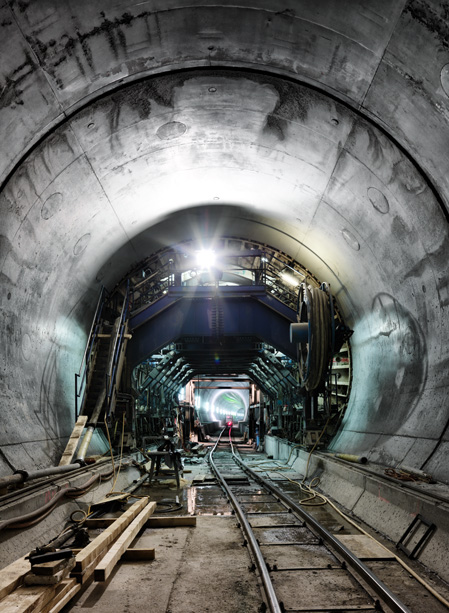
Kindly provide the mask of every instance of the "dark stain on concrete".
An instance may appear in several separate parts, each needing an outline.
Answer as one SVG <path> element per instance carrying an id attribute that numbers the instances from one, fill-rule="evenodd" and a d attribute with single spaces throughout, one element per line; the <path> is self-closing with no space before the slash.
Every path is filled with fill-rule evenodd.
<path id="1" fill-rule="evenodd" d="M 404 279 L 422 277 L 428 268 L 435 268 L 435 270 L 444 270 L 447 266 L 447 262 L 449 250 L 449 235 L 446 235 L 440 245 L 425 258 L 418 260 L 414 266 L 404 275 Z M 438 294 L 441 308 L 449 306 L 449 278 L 445 275 L 436 279 L 437 283 L 436 287 Z M 448 294 L 446 298 L 441 295 L 444 293 Z M 425 287 L 423 284 L 423 291 L 426 292 Z"/>
<path id="2" fill-rule="evenodd" d="M 410 0 L 403 11 L 410 15 L 412 19 L 420 23 L 439 40 L 440 44 L 446 49 L 449 48 L 449 4 L 442 2 L 438 4 L 441 13 L 437 13 L 435 9 L 436 3 L 429 3 L 424 0 Z"/>
<path id="3" fill-rule="evenodd" d="M 109 98 L 100 101 L 94 106 L 99 110 L 105 113 L 108 117 L 111 135 L 119 132 L 121 112 L 123 108 L 127 106 L 136 112 L 140 120 L 146 120 L 150 116 L 153 102 L 165 107 L 173 107 L 173 90 L 175 85 L 174 80 L 169 79 L 169 83 L 165 83 L 164 80 L 154 79 L 129 86 L 122 89 L 114 94 Z"/>
<path id="4" fill-rule="evenodd" d="M 23 13 L 28 9 L 30 2 L 27 2 L 23 0 L 19 0 L 17 3 L 18 7 L 20 12 Z"/>
<path id="5" fill-rule="evenodd" d="M 289 121 L 297 121 L 305 123 L 307 120 L 309 110 L 315 102 L 316 93 L 310 90 L 306 91 L 301 87 L 291 83 L 279 80 L 269 78 L 265 78 L 262 82 L 272 85 L 278 94 L 278 101 L 275 107 L 271 113 L 267 115 L 267 119 L 264 128 L 264 132 L 273 134 L 281 140 L 285 139 L 285 132 Z M 253 79 L 260 83 L 261 81 L 254 76 Z"/>
<path id="6" fill-rule="evenodd" d="M 379 293 L 373 300 L 372 309 L 376 313 L 380 326 L 378 342 L 384 345 L 381 379 L 382 387 L 379 391 L 380 399 L 378 416 L 372 414 L 374 419 L 383 418 L 383 413 L 389 413 L 387 418 L 391 433 L 396 431 L 407 419 L 411 415 L 421 396 L 427 380 L 428 362 L 428 355 L 425 336 L 418 320 L 394 297 L 386 293 Z M 401 398 L 414 393 L 413 401 L 401 402 Z M 386 340 L 381 340 L 381 336 Z"/>
<path id="7" fill-rule="evenodd" d="M 58 66 L 67 61 L 70 56 L 74 58 L 83 77 L 86 73 L 86 69 L 83 65 L 82 58 L 84 58 L 89 68 L 94 71 L 94 58 L 90 44 L 90 40 L 101 36 L 105 37 L 115 59 L 118 60 L 121 54 L 126 56 L 127 50 L 127 43 L 124 28 L 131 27 L 135 20 L 146 19 L 152 15 L 150 12 L 144 12 L 135 16 L 130 13 L 126 12 L 119 17 L 112 19 L 107 18 L 104 12 L 100 13 L 102 21 L 97 25 L 85 32 L 77 29 L 74 36 L 63 34 L 58 41 L 53 39 L 47 43 L 42 42 L 35 34 L 26 38 L 37 54 L 44 68 L 56 79 L 55 71 Z M 57 86 L 62 87 L 63 85 L 60 81 Z M 79 57 L 79 48 L 83 54 Z"/>
<path id="8" fill-rule="evenodd" d="M 393 218 L 391 226 L 391 232 L 395 241 L 399 244 L 409 244 L 414 238 L 414 234 L 406 224 L 402 218 L 396 215 Z"/>
<path id="9" fill-rule="evenodd" d="M 92 71 L 94 68 L 94 64 L 92 52 L 89 43 L 87 39 L 83 39 L 79 42 L 81 42 L 81 46 L 83 53 L 84 56 L 87 62 Z"/>
<path id="10" fill-rule="evenodd" d="M 146 84 L 142 83 L 137 86 L 137 87 L 124 90 L 124 97 L 120 99 L 131 108 L 137 112 L 140 119 L 143 120 L 148 118 L 151 112 L 151 97 Z"/>
<path id="11" fill-rule="evenodd" d="M 274 113 L 270 113 L 267 117 L 266 122 L 263 129 L 265 133 L 269 133 L 275 135 L 282 142 L 285 138 L 285 132 L 287 125 L 286 120 L 278 118 Z"/>
<path id="12" fill-rule="evenodd" d="M 174 97 L 175 89 L 182 86 L 186 79 L 183 75 L 179 75 L 172 77 L 160 78 L 156 78 L 136 84 L 131 85 L 122 89 L 107 99 L 98 103 L 96 107 L 106 109 L 110 116 L 111 132 L 114 133 L 118 127 L 121 108 L 125 105 L 136 111 L 140 120 L 145 120 L 150 116 L 153 102 L 162 107 L 174 108 Z"/>
<path id="13" fill-rule="evenodd" d="M 29 53 L 25 51 L 25 60 L 8 75 L 6 75 L 3 83 L 0 83 L 0 90 L 2 91 L 0 99 L 0 107 L 3 108 L 8 106 L 23 105 L 24 103 L 21 97 L 24 91 L 22 88 L 25 81 L 36 70 L 36 65 L 33 61 Z"/>

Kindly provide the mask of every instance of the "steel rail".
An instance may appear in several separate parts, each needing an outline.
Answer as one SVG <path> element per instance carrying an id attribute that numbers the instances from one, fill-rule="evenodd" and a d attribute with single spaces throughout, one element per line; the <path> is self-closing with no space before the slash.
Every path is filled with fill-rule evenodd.
<path id="1" fill-rule="evenodd" d="M 227 484 L 225 479 L 218 469 L 213 459 L 213 454 L 220 441 L 220 439 L 225 429 L 223 429 L 214 447 L 209 455 L 209 461 L 213 471 L 226 493 L 234 509 L 252 552 L 262 581 L 269 608 L 272 613 L 282 613 L 282 609 L 278 600 L 267 568 L 261 551 L 254 534 L 241 506 Z"/>
<path id="2" fill-rule="evenodd" d="M 264 487 L 282 501 L 296 513 L 310 526 L 329 544 L 333 547 L 356 572 L 395 613 L 412 613 L 408 607 L 403 603 L 396 596 L 369 568 L 346 547 L 325 528 L 312 516 L 286 494 L 249 468 L 232 450 L 234 461 L 242 467 L 244 471 L 248 473 Z"/>

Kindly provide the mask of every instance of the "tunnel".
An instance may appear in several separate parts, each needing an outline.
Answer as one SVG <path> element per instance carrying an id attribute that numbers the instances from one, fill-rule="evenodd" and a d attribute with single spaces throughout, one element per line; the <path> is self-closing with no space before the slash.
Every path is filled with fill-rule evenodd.
<path id="1" fill-rule="evenodd" d="M 246 0 L 239 3 L 201 1 L 89 2 L 4 0 L 1 5 L 1 234 L 1 392 L 0 475 L 57 465 L 76 421 L 75 382 L 102 286 L 113 293 L 150 259 L 189 242 L 209 251 L 230 240 L 241 249 L 266 249 L 291 268 L 303 272 L 314 286 L 329 284 L 339 318 L 350 330 L 351 386 L 341 421 L 327 444 L 328 451 L 366 457 L 372 465 L 407 466 L 430 475 L 443 487 L 448 484 L 449 248 L 449 36 L 447 4 L 430 0 L 338 1 Z M 145 324 L 137 323 L 128 345 L 138 364 L 177 341 L 174 314 L 158 327 L 161 339 L 149 353 L 137 346 L 147 341 Z M 227 390 L 235 421 L 245 420 L 250 400 L 234 390 Z M 225 395 L 208 394 L 211 422 L 227 415 Z M 209 374 L 198 347 L 189 349 L 201 361 L 178 378 L 184 385 L 198 373 Z M 99 428 L 92 438 L 92 452 L 103 453 L 108 446 Z M 267 343 L 270 356 L 278 351 L 273 337 L 254 332 L 257 342 Z M 234 344 L 231 360 L 238 360 L 242 344 Z M 239 374 L 256 380 L 243 366 Z"/>

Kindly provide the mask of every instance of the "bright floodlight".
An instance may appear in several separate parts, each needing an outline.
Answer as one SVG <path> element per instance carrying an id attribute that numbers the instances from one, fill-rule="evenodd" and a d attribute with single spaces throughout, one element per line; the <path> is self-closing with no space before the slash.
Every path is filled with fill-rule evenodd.
<path id="1" fill-rule="evenodd" d="M 209 269 L 214 265 L 215 261 L 215 255 L 214 251 L 210 250 L 201 250 L 196 253 L 196 258 L 197 264 L 200 268 L 205 269 Z"/>

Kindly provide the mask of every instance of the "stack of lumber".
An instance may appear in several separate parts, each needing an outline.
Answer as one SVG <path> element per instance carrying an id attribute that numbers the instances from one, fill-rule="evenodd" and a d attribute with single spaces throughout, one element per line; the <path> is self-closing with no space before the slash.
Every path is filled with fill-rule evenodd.
<path id="1" fill-rule="evenodd" d="M 23 557 L 0 571 L 0 612 L 5 613 L 58 613 L 80 589 L 84 583 L 95 576 L 95 580 L 104 581 L 109 577 L 114 567 L 122 556 L 133 551 L 127 549 L 156 508 L 156 504 L 146 497 L 140 499 L 111 524 L 85 548 L 78 551 L 74 558 L 30 566 L 30 561 Z M 154 559 L 154 550 L 136 550 L 136 559 Z"/>
<path id="2" fill-rule="evenodd" d="M 75 565 L 75 558 L 66 558 L 38 564 L 31 564 L 31 572 L 26 575 L 24 579 L 24 585 L 53 585 L 58 583 L 67 577 Z"/>

